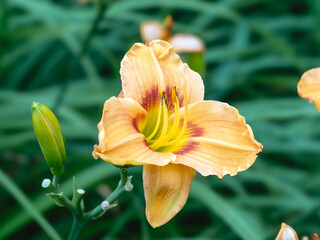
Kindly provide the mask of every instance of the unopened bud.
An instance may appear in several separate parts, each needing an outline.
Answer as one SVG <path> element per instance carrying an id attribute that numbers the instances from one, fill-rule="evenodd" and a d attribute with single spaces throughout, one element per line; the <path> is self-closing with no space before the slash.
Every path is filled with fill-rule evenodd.
<path id="1" fill-rule="evenodd" d="M 77 189 L 77 193 L 81 195 L 85 194 L 85 190 L 83 189 Z"/>
<path id="2" fill-rule="evenodd" d="M 101 206 L 102 210 L 106 210 L 110 207 L 110 203 L 107 201 L 103 201 L 101 204 Z"/>
<path id="3" fill-rule="evenodd" d="M 66 160 L 66 156 L 64 138 L 63 134 L 60 128 L 59 122 L 51 110 L 42 104 L 34 102 L 31 107 L 31 111 L 33 126 L 34 131 L 45 159 L 53 175 L 61 176 L 64 170 L 64 165 Z"/>
<path id="4" fill-rule="evenodd" d="M 124 187 L 126 192 L 127 190 L 128 192 L 132 191 L 133 187 L 133 185 L 129 180 L 128 183 L 127 181 Z"/>
<path id="5" fill-rule="evenodd" d="M 51 184 L 51 180 L 49 179 L 44 179 L 42 182 L 41 186 L 44 188 L 48 188 Z"/>

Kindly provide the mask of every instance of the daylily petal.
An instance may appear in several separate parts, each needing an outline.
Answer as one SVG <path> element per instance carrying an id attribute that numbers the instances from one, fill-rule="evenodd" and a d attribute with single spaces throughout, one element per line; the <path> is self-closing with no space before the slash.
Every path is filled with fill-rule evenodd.
<path id="1" fill-rule="evenodd" d="M 122 89 L 118 95 L 118 98 L 124 98 L 124 94 Z"/>
<path id="2" fill-rule="evenodd" d="M 284 223 L 282 223 L 281 226 L 281 228 L 275 240 L 298 240 L 298 237 L 296 233 L 293 228 L 292 228 L 288 225 Z"/>
<path id="3" fill-rule="evenodd" d="M 151 21 L 149 22 L 145 22 L 140 25 L 140 31 L 143 42 L 148 43 L 152 41 L 157 39 L 161 39 L 163 34 L 163 30 L 161 25 L 157 22 Z"/>
<path id="4" fill-rule="evenodd" d="M 161 92 L 166 90 L 166 95 L 168 99 L 169 110 L 172 106 L 171 99 L 171 92 L 174 87 L 176 87 L 181 107 L 183 104 L 183 83 L 186 87 L 188 103 L 191 103 L 203 100 L 204 94 L 204 87 L 203 82 L 199 74 L 191 70 L 188 65 L 183 63 L 170 44 L 161 40 L 156 40 L 147 45 L 137 43 L 127 53 L 121 63 L 121 67 L 120 71 L 122 80 L 122 87 L 125 97 L 134 99 L 143 107 L 148 110 L 155 103 L 159 102 Z"/>
<path id="5" fill-rule="evenodd" d="M 307 99 L 313 103 L 314 103 L 318 110 L 319 112 L 320 110 L 320 68 L 314 68 L 304 73 L 301 78 L 298 84 L 298 93 L 300 97 Z"/>
<path id="6" fill-rule="evenodd" d="M 131 99 L 125 98 L 119 98 L 113 97 L 105 102 L 102 119 L 98 125 L 99 133 L 99 146 L 95 145 L 93 153 L 94 159 L 99 157 L 102 159 L 116 165 L 134 165 L 153 164 L 162 166 L 167 164 L 170 162 L 175 160 L 175 156 L 171 153 L 162 153 L 154 151 L 147 145 L 144 135 L 138 130 L 137 125 L 147 117 L 147 113 L 138 103 Z"/>
<path id="7" fill-rule="evenodd" d="M 175 163 L 180 163 L 195 169 L 204 176 L 211 175 L 216 175 L 221 178 L 226 174 L 236 175 L 238 171 L 243 171 L 250 167 L 254 162 L 258 154 L 262 149 L 262 145 L 255 140 L 250 126 L 245 123 L 244 117 L 240 116 L 237 110 L 225 103 L 214 101 L 202 101 L 189 105 L 188 122 L 187 130 L 190 136 L 187 140 L 186 144 L 182 149 L 175 153 L 177 156 Z M 184 109 L 181 109 L 181 116 L 183 116 Z"/>
<path id="8" fill-rule="evenodd" d="M 143 171 L 143 179 L 146 204 L 146 215 L 149 222 L 152 227 L 158 227 L 164 224 L 174 217 L 182 208 L 185 204 L 189 194 L 190 189 L 195 173 L 194 169 L 178 164 L 169 164 L 162 167 L 151 165 L 145 165 Z"/>
<path id="9" fill-rule="evenodd" d="M 203 53 L 205 50 L 205 45 L 202 40 L 198 37 L 193 35 L 187 34 L 175 34 L 170 40 L 170 42 L 173 46 L 176 52 L 178 53 L 183 52 L 187 52 L 191 53 L 194 52 Z"/>

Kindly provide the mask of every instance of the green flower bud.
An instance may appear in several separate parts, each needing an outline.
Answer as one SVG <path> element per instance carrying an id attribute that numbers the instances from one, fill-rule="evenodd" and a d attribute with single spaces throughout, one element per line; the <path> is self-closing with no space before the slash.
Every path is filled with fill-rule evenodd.
<path id="1" fill-rule="evenodd" d="M 34 132 L 39 143 L 43 154 L 46 161 L 53 175 L 61 176 L 64 171 L 64 165 L 66 160 L 65 143 L 64 137 L 59 124 L 58 120 L 49 108 L 42 104 L 34 102 L 31 107 L 31 112 Z"/>

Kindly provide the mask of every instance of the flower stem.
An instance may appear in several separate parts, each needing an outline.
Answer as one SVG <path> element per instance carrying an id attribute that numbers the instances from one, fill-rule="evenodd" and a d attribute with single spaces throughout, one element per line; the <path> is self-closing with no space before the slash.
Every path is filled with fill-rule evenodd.
<path id="1" fill-rule="evenodd" d="M 107 201 L 111 204 L 124 192 L 126 191 L 125 186 L 128 181 L 127 168 L 121 168 L 120 174 L 121 178 L 117 187 L 107 198 L 105 201 Z M 96 218 L 102 214 L 107 210 L 102 209 L 101 205 L 99 205 L 85 215 L 84 220 L 84 222 L 87 222 L 91 220 Z"/>
<path id="2" fill-rule="evenodd" d="M 68 240 L 76 240 L 84 224 L 83 224 L 79 221 L 77 217 L 74 217 L 73 220 L 73 224 L 69 235 Z"/>
<path id="3" fill-rule="evenodd" d="M 102 209 L 101 203 L 99 205 L 89 212 L 85 213 L 81 207 L 78 207 L 79 203 L 78 201 L 72 201 L 62 193 L 59 182 L 59 176 L 54 175 L 52 181 L 53 195 L 50 196 L 57 202 L 59 206 L 63 206 L 67 208 L 71 212 L 73 216 L 73 224 L 69 234 L 68 240 L 76 240 L 82 228 L 86 223 L 103 215 L 110 207 Z M 120 175 L 121 177 L 119 183 L 117 187 L 109 196 L 106 200 L 111 205 L 122 193 L 126 191 L 130 191 L 133 187 L 131 183 L 131 177 L 128 177 L 128 172 L 127 167 L 123 167 L 120 171 Z"/>
<path id="4" fill-rule="evenodd" d="M 78 210 L 77 209 L 70 199 L 66 197 L 66 196 L 62 194 L 60 199 L 59 200 L 63 206 L 67 208 L 73 215 L 74 216 L 78 216 L 79 214 Z M 57 194 L 62 193 L 59 182 L 60 178 L 59 176 L 53 175 L 52 185 L 53 189 L 53 192 Z"/>

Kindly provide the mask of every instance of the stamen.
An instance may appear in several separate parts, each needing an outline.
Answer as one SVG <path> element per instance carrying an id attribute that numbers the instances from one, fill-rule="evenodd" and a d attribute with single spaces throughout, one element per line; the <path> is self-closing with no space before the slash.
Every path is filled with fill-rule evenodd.
<path id="1" fill-rule="evenodd" d="M 164 91 L 161 93 L 160 104 L 158 108 L 153 108 L 152 118 L 149 119 L 147 125 L 151 125 L 147 132 L 150 133 L 146 138 L 149 147 L 156 151 L 173 152 L 180 148 L 185 142 L 187 125 L 188 121 L 188 102 L 186 88 L 184 82 L 182 85 L 183 89 L 184 103 L 184 115 L 183 124 L 181 127 L 181 118 L 179 97 L 177 92 L 176 87 L 172 88 L 172 93 L 171 103 L 174 107 L 174 113 L 172 110 L 170 105 L 170 111 L 169 109 L 166 96 L 166 92 Z M 174 114 L 173 121 L 169 121 L 170 114 Z M 156 121 L 156 125 L 153 125 L 154 121 Z M 151 127 L 154 126 L 154 128 Z"/>
<path id="2" fill-rule="evenodd" d="M 147 142 L 153 138 L 156 134 L 158 131 L 160 125 L 161 117 L 162 110 L 163 106 L 162 100 L 163 96 L 163 92 L 160 98 L 160 103 L 157 119 L 156 125 L 154 129 L 150 135 L 146 138 Z"/>
<path id="3" fill-rule="evenodd" d="M 179 134 L 178 137 L 173 140 L 166 143 L 162 146 L 167 146 L 178 142 L 183 136 L 183 135 L 185 132 L 187 126 L 188 106 L 186 90 L 186 87 L 184 83 L 182 84 L 183 88 L 184 102 L 184 106 L 185 110 L 184 115 L 184 120 L 182 129 Z M 179 120 L 180 122 L 180 119 Z"/>
<path id="4" fill-rule="evenodd" d="M 169 141 L 174 135 L 176 132 L 179 126 L 180 118 L 180 110 L 179 101 L 176 89 L 176 87 L 175 86 L 172 90 L 172 102 L 174 105 L 175 112 L 173 113 L 175 114 L 172 126 L 165 139 L 165 142 Z M 164 144 L 164 146 L 166 145 L 168 144 Z"/>
<path id="5" fill-rule="evenodd" d="M 172 95 L 172 104 L 176 105 L 175 104 L 177 99 L 178 101 L 177 91 L 176 90 L 176 86 L 172 88 L 172 93 L 171 91 Z"/>
<path id="6" fill-rule="evenodd" d="M 165 94 L 164 92 L 162 100 L 163 108 L 163 122 L 162 131 L 159 137 L 155 142 L 150 145 L 150 149 L 151 148 L 155 150 L 162 146 L 164 140 L 166 136 L 168 127 L 168 105 L 166 101 Z"/>

